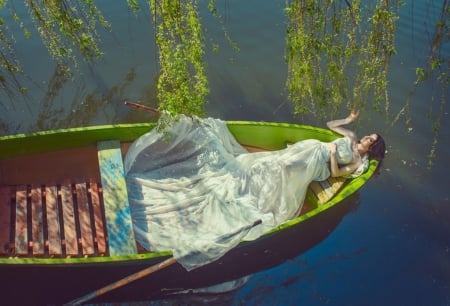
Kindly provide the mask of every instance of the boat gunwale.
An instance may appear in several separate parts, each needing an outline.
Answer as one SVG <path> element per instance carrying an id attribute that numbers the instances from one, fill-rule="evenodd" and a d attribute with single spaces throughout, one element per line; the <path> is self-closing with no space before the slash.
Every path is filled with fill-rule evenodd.
<path id="1" fill-rule="evenodd" d="M 122 141 L 132 141 L 141 135 L 156 127 L 157 122 L 149 122 L 147 123 L 130 123 L 90 126 L 51 130 L 0 136 L 0 144 L 2 144 L 0 151 L 0 160 L 20 155 L 67 149 L 82 146 L 87 146 L 93 144 L 97 141 L 116 139 Z M 286 123 L 262 121 L 225 121 L 227 125 L 232 128 L 237 126 L 270 127 L 301 129 L 316 134 L 318 133 L 328 139 L 336 138 L 338 134 L 323 128 L 291 123 Z M 72 136 L 69 142 L 50 142 L 56 137 L 62 137 L 68 135 Z M 27 141 L 26 151 L 22 145 L 25 138 Z M 35 143 L 40 140 L 44 143 Z M 84 137 L 74 137 L 79 135 Z"/>

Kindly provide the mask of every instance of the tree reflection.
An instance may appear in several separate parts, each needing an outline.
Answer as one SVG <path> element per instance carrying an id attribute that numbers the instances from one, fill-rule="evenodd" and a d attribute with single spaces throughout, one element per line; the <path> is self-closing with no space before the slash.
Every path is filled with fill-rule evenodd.
<path id="1" fill-rule="evenodd" d="M 78 67 L 80 59 L 90 61 L 103 55 L 99 45 L 100 38 L 96 31 L 98 26 L 109 28 L 109 25 L 92 0 L 80 0 L 76 1 L 60 0 L 24 0 L 24 4 L 28 9 L 28 16 L 21 16 L 16 9 L 17 4 L 12 1 L 0 0 L 0 58 L 0 87 L 10 99 L 8 107 L 15 108 L 15 98 L 18 94 L 26 97 L 28 89 L 25 84 L 30 83 L 36 84 L 23 69 L 15 47 L 17 37 L 22 33 L 27 38 L 32 38 L 33 33 L 39 35 L 44 45 L 56 63 L 56 72 L 59 76 L 51 78 L 53 80 L 66 78 L 66 82 L 72 75 L 71 70 Z M 43 100 L 48 100 L 50 96 L 54 94 L 55 88 L 50 88 Z M 35 31 L 27 27 L 27 23 L 28 17 L 32 22 Z M 44 113 L 49 106 L 45 101 L 41 116 L 48 116 Z M 6 102 L 1 102 L 2 106 L 6 109 Z M 29 112 L 32 113 L 30 106 L 26 103 Z M 20 29 L 14 32 L 13 28 Z M 58 82 L 52 84 L 57 86 Z M 9 19 L 4 18 L 9 15 Z"/>
<path id="2" fill-rule="evenodd" d="M 440 9 L 440 14 L 437 21 L 429 21 L 434 23 L 434 31 L 431 36 L 429 53 L 423 66 L 416 68 L 416 80 L 413 85 L 413 87 L 401 109 L 392 121 L 392 125 L 396 124 L 400 118 L 404 118 L 405 123 L 409 131 L 413 131 L 413 121 L 411 112 L 412 106 L 412 98 L 417 89 L 428 81 L 433 83 L 432 89 L 433 93 L 430 98 L 429 103 L 429 111 L 425 116 L 431 120 L 433 137 L 430 150 L 428 156 L 428 167 L 433 166 L 433 161 L 436 156 L 436 149 L 439 142 L 439 138 L 443 117 L 448 100 L 450 77 L 450 60 L 449 56 L 450 44 L 450 0 L 444 0 Z"/>
<path id="3" fill-rule="evenodd" d="M 136 70 L 132 68 L 113 86 L 105 88 L 98 87 L 94 90 L 86 93 L 83 86 L 78 86 L 75 92 L 66 105 L 59 105 L 53 101 L 59 95 L 65 84 L 72 80 L 57 66 L 50 81 L 46 90 L 46 94 L 40 103 L 40 111 L 36 119 L 36 126 L 31 129 L 37 130 L 47 130 L 79 126 L 87 126 L 100 119 L 110 122 L 118 122 L 121 118 L 117 117 L 122 113 L 120 109 L 126 108 L 122 104 L 124 93 L 128 87 L 132 85 L 136 77 Z M 131 117 L 127 121 L 148 121 L 148 116 L 144 118 L 145 114 L 137 113 L 137 118 Z M 147 94 L 154 92 L 155 82 L 149 84 L 149 89 L 143 95 L 146 100 L 151 100 L 155 98 L 145 98 Z"/>

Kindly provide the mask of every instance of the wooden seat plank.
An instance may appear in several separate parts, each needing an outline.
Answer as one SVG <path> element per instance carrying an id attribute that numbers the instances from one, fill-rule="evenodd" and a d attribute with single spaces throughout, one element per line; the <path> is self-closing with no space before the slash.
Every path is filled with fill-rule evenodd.
<path id="1" fill-rule="evenodd" d="M 346 181 L 346 179 L 342 177 L 334 178 L 331 177 L 326 180 L 318 182 L 314 180 L 309 186 L 310 190 L 311 190 L 318 201 L 319 206 L 320 205 L 325 203 L 335 196 L 338 191 L 342 188 Z"/>
<path id="2" fill-rule="evenodd" d="M 46 185 L 45 190 L 46 208 L 47 219 L 48 241 L 48 245 L 49 255 L 62 255 L 61 238 L 61 227 L 59 217 L 58 209 L 57 187 L 54 185 Z"/>
<path id="3" fill-rule="evenodd" d="M 342 177 L 338 177 L 336 178 L 330 177 L 328 180 L 335 193 L 340 190 L 341 186 L 342 187 L 346 180 L 346 178 Z"/>
<path id="4" fill-rule="evenodd" d="M 107 244 L 105 231 L 105 227 L 103 215 L 103 209 L 101 205 L 98 184 L 92 180 L 90 183 L 89 193 L 91 201 L 93 211 L 95 227 L 95 241 L 97 245 L 98 251 L 101 254 L 105 254 L 107 251 Z"/>
<path id="5" fill-rule="evenodd" d="M 64 231 L 65 247 L 66 255 L 78 255 L 78 244 L 76 230 L 75 217 L 75 213 L 73 205 L 72 191 L 71 184 L 65 183 L 61 185 L 61 195 L 63 215 Z"/>
<path id="6" fill-rule="evenodd" d="M 15 253 L 19 255 L 28 255 L 28 235 L 27 212 L 27 188 L 24 184 L 20 186 L 17 186 L 16 195 L 16 207 L 15 230 Z"/>
<path id="7" fill-rule="evenodd" d="M 78 183 L 75 185 L 77 197 L 78 210 L 81 235 L 81 241 L 83 253 L 85 255 L 90 255 L 94 254 L 94 246 L 93 231 L 91 227 L 91 220 L 89 208 L 88 203 L 86 185 L 85 183 Z"/>
<path id="8" fill-rule="evenodd" d="M 7 186 L 2 186 L 0 189 L 0 254 L 9 254 L 11 246 L 10 247 L 11 225 L 11 191 L 12 193 L 11 187 Z"/>
<path id="9" fill-rule="evenodd" d="M 43 220 L 43 214 L 42 199 L 41 186 L 33 185 L 30 190 L 31 210 L 32 241 L 32 246 L 33 254 L 38 255 L 44 255 L 44 243 Z"/>
<path id="10" fill-rule="evenodd" d="M 322 186 L 318 183 L 320 182 L 312 181 L 309 186 L 318 200 L 318 203 L 321 204 L 325 203 L 327 199 L 326 195 L 323 192 Z"/>
<path id="11" fill-rule="evenodd" d="M 99 164 L 105 211 L 105 216 L 107 228 L 109 252 L 111 256 L 120 255 L 129 255 L 137 253 L 136 243 L 135 241 L 127 192 L 120 141 L 115 140 L 110 140 L 97 143 Z"/>
<path id="12" fill-rule="evenodd" d="M 328 180 L 329 179 L 318 182 L 322 189 L 322 193 L 324 198 L 328 200 L 329 199 L 331 199 L 334 195 L 335 194 L 334 190 L 331 185 Z"/>

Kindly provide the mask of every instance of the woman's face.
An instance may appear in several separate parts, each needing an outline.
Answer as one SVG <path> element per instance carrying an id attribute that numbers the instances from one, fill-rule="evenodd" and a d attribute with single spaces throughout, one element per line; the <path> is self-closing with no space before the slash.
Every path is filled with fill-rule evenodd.
<path id="1" fill-rule="evenodd" d="M 378 135 L 376 134 L 370 134 L 372 135 L 368 135 L 361 138 L 360 143 L 361 147 L 367 151 L 368 149 L 369 151 L 370 146 L 377 141 L 378 137 Z"/>

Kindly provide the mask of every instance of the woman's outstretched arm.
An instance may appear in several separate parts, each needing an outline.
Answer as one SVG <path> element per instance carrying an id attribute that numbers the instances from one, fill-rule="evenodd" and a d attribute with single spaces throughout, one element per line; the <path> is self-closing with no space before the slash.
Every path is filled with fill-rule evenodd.
<path id="1" fill-rule="evenodd" d="M 327 122 L 327 124 L 328 128 L 344 136 L 346 136 L 356 141 L 357 139 L 356 134 L 352 131 L 341 126 L 349 124 L 353 122 L 357 119 L 359 115 L 359 111 L 352 111 L 349 115 L 349 116 L 343 119 L 334 120 Z"/>

